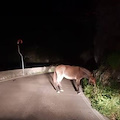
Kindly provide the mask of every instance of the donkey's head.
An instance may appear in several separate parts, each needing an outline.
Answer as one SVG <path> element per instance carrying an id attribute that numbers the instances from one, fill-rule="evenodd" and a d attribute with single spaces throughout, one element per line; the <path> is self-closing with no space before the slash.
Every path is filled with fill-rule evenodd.
<path id="1" fill-rule="evenodd" d="M 94 78 L 92 74 L 89 78 L 89 83 L 95 85 L 96 85 L 96 81 L 95 76 Z"/>

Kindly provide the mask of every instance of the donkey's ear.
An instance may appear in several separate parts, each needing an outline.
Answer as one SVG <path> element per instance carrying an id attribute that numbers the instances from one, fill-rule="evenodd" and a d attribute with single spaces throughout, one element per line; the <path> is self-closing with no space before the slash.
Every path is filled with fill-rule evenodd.
<path id="1" fill-rule="evenodd" d="M 91 75 L 92 76 L 94 76 L 93 72 Z"/>

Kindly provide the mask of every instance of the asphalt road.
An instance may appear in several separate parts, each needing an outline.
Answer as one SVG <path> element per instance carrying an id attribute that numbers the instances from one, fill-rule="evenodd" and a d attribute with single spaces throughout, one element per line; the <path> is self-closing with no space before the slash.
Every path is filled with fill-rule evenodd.
<path id="1" fill-rule="evenodd" d="M 54 88 L 51 83 L 52 79 L 52 74 L 46 74 L 42 75 L 37 75 L 26 77 L 0 83 L 0 120 L 105 120 L 105 119 L 91 108 L 85 101 L 83 96 L 81 95 L 77 95 L 77 94 L 72 85 L 70 81 L 65 79 L 62 81 L 64 92 L 59 94 L 54 90 Z"/>

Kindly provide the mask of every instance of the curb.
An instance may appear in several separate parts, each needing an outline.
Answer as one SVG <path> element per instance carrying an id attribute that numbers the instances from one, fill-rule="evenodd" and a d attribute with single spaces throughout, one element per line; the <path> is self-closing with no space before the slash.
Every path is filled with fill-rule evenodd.
<path id="1" fill-rule="evenodd" d="M 4 71 L 0 72 L 0 82 L 3 82 L 15 79 L 23 77 L 31 76 L 34 75 L 47 73 L 54 72 L 54 68 L 56 67 L 53 66 L 49 66 L 51 67 L 42 67 L 28 68 L 24 69 L 24 76 L 23 74 L 23 70 L 21 69 L 12 70 Z"/>
<path id="2" fill-rule="evenodd" d="M 100 120 L 110 120 L 108 118 L 104 116 L 96 110 L 97 109 L 92 108 L 90 100 L 85 96 L 81 87 L 80 86 L 81 91 L 81 95 L 84 101 L 87 105 L 93 112 L 98 118 Z"/>

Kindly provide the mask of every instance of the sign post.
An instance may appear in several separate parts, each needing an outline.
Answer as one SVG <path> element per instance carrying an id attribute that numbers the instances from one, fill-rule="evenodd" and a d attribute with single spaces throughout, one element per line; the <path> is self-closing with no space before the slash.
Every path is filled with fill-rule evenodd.
<path id="1" fill-rule="evenodd" d="M 23 55 L 21 54 L 19 44 L 22 44 L 24 42 L 20 39 L 19 38 L 17 42 L 18 50 L 19 55 L 20 54 L 22 64 L 23 76 L 24 74 L 24 66 Z"/>

